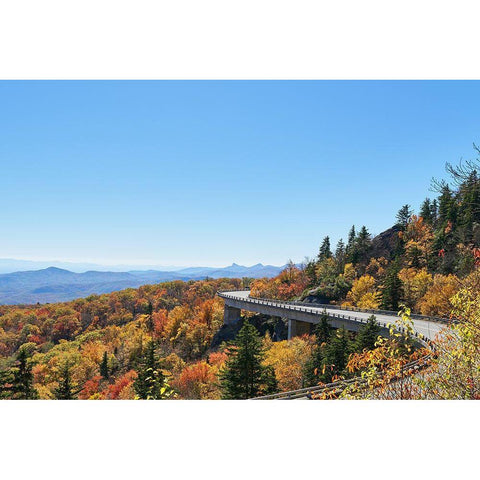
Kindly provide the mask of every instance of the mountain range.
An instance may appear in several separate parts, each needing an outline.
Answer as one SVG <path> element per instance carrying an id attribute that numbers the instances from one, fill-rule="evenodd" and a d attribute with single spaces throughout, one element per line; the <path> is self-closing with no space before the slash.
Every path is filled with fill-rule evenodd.
<path id="1" fill-rule="evenodd" d="M 185 268 L 185 266 L 179 266 L 151 264 L 152 265 L 124 264 L 106 265 L 88 262 L 73 262 L 53 260 L 30 260 L 6 258 L 0 258 L 0 274 L 7 273 L 45 269 L 49 267 L 55 267 L 73 272 L 80 273 L 93 270 L 97 271 L 120 272 L 126 272 L 134 270 L 147 270 L 170 271 L 177 271 Z"/>
<path id="2" fill-rule="evenodd" d="M 80 273 L 52 266 L 40 270 L 22 271 L 0 274 L 0 304 L 28 304 L 67 301 L 93 294 L 100 294 L 128 288 L 136 288 L 142 285 L 174 280 L 198 280 L 208 278 L 239 278 L 244 277 L 259 278 L 276 276 L 284 267 L 259 264 L 248 267 L 234 264 L 223 268 L 207 267 L 189 267 L 174 271 L 144 270 L 133 270 L 124 272 L 104 271 L 93 270 Z"/>

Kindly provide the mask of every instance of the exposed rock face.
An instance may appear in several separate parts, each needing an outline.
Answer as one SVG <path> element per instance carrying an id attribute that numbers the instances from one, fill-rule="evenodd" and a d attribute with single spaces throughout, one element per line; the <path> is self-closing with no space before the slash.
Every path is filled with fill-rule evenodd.
<path id="1" fill-rule="evenodd" d="M 301 298 L 301 301 L 308 303 L 329 304 L 330 300 L 319 292 L 321 292 L 321 287 L 316 287 L 316 288 L 309 290 L 306 294 L 306 296 Z"/>
<path id="2" fill-rule="evenodd" d="M 394 226 L 374 237 L 372 241 L 372 245 L 370 253 L 370 257 L 378 258 L 380 257 L 384 257 L 389 260 L 393 258 L 395 252 L 399 246 L 399 239 L 398 234 L 401 230 L 401 228 L 397 226 Z"/>
<path id="3" fill-rule="evenodd" d="M 388 260 L 392 260 L 401 247 L 400 240 L 398 234 L 402 229 L 398 226 L 394 226 L 381 233 L 372 239 L 370 247 L 368 251 L 357 265 L 357 271 L 363 275 L 365 267 L 369 262 L 371 258 L 376 258 L 383 257 Z M 325 296 L 324 291 L 325 289 L 321 287 L 316 287 L 304 293 L 300 299 L 304 302 L 308 303 L 325 304 L 330 304 L 331 299 Z"/>

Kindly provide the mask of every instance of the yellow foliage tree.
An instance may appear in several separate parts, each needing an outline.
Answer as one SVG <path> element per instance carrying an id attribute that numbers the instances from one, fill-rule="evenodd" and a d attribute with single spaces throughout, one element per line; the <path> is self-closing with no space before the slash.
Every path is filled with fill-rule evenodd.
<path id="1" fill-rule="evenodd" d="M 463 282 L 462 287 L 450 300 L 453 307 L 452 313 L 459 320 L 449 328 L 446 328 L 437 343 L 437 356 L 429 372 L 422 380 L 421 384 L 424 389 L 423 398 L 456 399 L 480 399 L 480 291 L 477 286 L 480 279 L 480 271 L 478 269 Z"/>
<path id="2" fill-rule="evenodd" d="M 182 326 L 189 323 L 187 322 L 193 317 L 193 313 L 188 306 L 177 306 L 169 313 L 168 318 L 163 334 L 165 339 L 170 340 L 174 344 L 175 342 L 183 332 Z"/>
<path id="3" fill-rule="evenodd" d="M 357 273 L 352 263 L 347 263 L 344 268 L 343 276 L 344 280 L 348 283 L 353 283 L 353 282 L 357 276 Z"/>
<path id="4" fill-rule="evenodd" d="M 280 391 L 287 391 L 302 388 L 303 374 L 304 368 L 312 353 L 313 347 L 313 338 L 306 336 L 301 337 L 295 337 L 289 341 L 272 342 L 268 337 L 264 342 L 264 345 L 269 346 L 265 356 L 264 363 L 274 368 L 278 384 Z"/>
<path id="5" fill-rule="evenodd" d="M 439 274 L 434 276 L 433 282 L 424 295 L 418 302 L 417 307 L 421 312 L 422 314 L 427 315 L 449 317 L 453 307 L 451 300 L 454 295 L 458 292 L 460 286 L 458 278 L 454 275 L 443 275 Z"/>
<path id="6" fill-rule="evenodd" d="M 433 281 L 432 275 L 424 268 L 418 270 L 414 268 L 405 268 L 400 271 L 398 275 L 403 285 L 403 289 L 404 301 L 407 306 L 413 309 L 417 303 L 426 293 Z"/>
<path id="7" fill-rule="evenodd" d="M 417 267 L 425 267 L 432 252 L 432 247 L 434 235 L 433 234 L 432 228 L 429 224 L 425 223 L 423 217 L 417 217 L 416 215 L 412 215 L 404 232 L 399 232 L 399 236 L 405 241 L 405 254 L 408 260 L 410 266 Z"/>
<path id="8" fill-rule="evenodd" d="M 389 337 L 379 337 L 374 349 L 352 354 L 347 365 L 347 370 L 356 377 L 357 381 L 348 386 L 345 390 L 340 389 L 339 394 L 335 392 L 319 396 L 320 399 L 339 396 L 343 398 L 399 399 L 416 399 L 421 395 L 421 389 L 414 378 L 415 370 L 409 366 L 409 362 L 424 359 L 428 351 L 423 348 L 415 348 L 411 339 L 414 333 L 413 324 L 409 308 L 404 308 L 401 313 L 401 317 L 389 327 Z"/>
<path id="9" fill-rule="evenodd" d="M 377 288 L 375 279 L 370 275 L 364 275 L 359 278 L 354 280 L 351 290 L 348 292 L 344 306 L 353 306 L 366 309 L 375 309 L 379 308 L 381 301 L 381 295 Z"/>

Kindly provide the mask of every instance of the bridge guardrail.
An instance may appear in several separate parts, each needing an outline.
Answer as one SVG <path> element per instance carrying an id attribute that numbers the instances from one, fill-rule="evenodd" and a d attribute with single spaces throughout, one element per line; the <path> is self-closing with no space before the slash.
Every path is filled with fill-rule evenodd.
<path id="1" fill-rule="evenodd" d="M 345 307 L 340 305 L 325 304 L 305 302 L 258 298 L 249 296 L 248 298 L 241 297 L 237 297 L 234 299 L 245 301 L 258 300 L 262 301 L 280 303 L 284 305 L 286 304 L 302 306 L 308 307 L 323 308 L 338 310 L 353 311 L 365 313 L 370 313 L 378 315 L 385 315 L 398 316 L 398 312 L 385 310 L 365 309 L 352 306 Z M 439 317 L 422 315 L 420 314 L 411 314 L 412 319 L 431 321 L 442 323 L 448 323 L 453 322 L 456 320 Z M 223 293 L 227 293 L 228 291 L 218 291 L 219 297 Z M 250 291 L 250 289 L 244 289 L 236 291 Z M 233 298 L 233 295 L 228 297 Z"/>
<path id="2" fill-rule="evenodd" d="M 330 392 L 341 393 L 349 386 L 353 384 L 356 384 L 360 386 L 366 386 L 367 380 L 360 377 L 355 377 L 353 378 L 339 381 L 327 384 L 304 388 L 296 390 L 252 398 L 249 400 L 291 400 L 305 398 L 311 398 L 312 395 L 317 395 Z M 417 372 L 427 366 L 432 355 L 428 354 L 423 357 L 408 363 L 400 369 L 400 374 L 411 372 L 413 370 Z"/>
<path id="3" fill-rule="evenodd" d="M 320 316 L 323 315 L 323 311 L 319 309 L 323 307 L 321 306 L 315 308 L 297 305 L 292 302 L 286 302 L 278 300 L 269 300 L 259 299 L 252 297 L 248 297 L 248 298 L 231 295 L 225 297 L 235 300 L 242 301 L 249 303 L 257 304 L 276 307 L 280 304 L 288 310 L 300 311 L 301 312 L 308 313 Z M 336 314 L 330 314 L 329 315 L 339 319 L 342 319 L 366 324 L 369 319 L 365 319 L 348 315 Z M 389 328 L 390 323 L 381 322 L 377 320 L 378 325 L 385 328 Z M 414 336 L 422 341 L 425 336 L 415 331 Z M 403 333 L 404 333 L 405 329 L 403 327 L 395 329 Z M 218 292 L 219 296 L 222 297 L 222 292 Z M 329 307 L 327 304 L 323 308 Z"/>
<path id="4" fill-rule="evenodd" d="M 323 304 L 317 304 L 312 309 L 311 304 L 300 302 L 292 302 L 268 299 L 260 299 L 253 297 L 244 297 L 233 295 L 222 295 L 228 291 L 222 292 L 218 291 L 219 296 L 249 303 L 260 304 L 270 306 L 277 306 L 281 304 L 283 308 L 319 315 L 323 314 L 322 308 L 328 308 L 337 307 L 338 310 L 348 310 L 344 307 L 334 306 Z M 352 378 L 354 379 L 343 380 L 325 385 L 313 387 L 307 387 L 302 389 L 254 398 L 255 400 L 270 399 L 296 399 L 308 397 L 313 394 L 325 393 L 332 390 L 345 389 L 349 385 L 356 382 L 361 384 L 367 381 L 359 377 Z M 401 370 L 402 373 L 414 369 L 424 368 L 432 355 L 428 354 L 426 356 L 406 364 Z M 428 346 L 435 351 L 435 345 L 429 339 L 415 331 L 414 335 L 419 342 L 424 346 Z M 329 315 L 338 318 L 363 323 L 367 323 L 367 319 L 346 315 L 329 313 Z M 351 310 L 375 314 L 384 314 L 391 315 L 396 317 L 399 313 L 390 311 L 357 309 L 352 308 Z M 444 323 L 448 323 L 450 321 L 436 317 L 429 317 L 418 315 L 422 319 Z M 391 324 L 377 321 L 378 324 L 386 328 Z M 394 328 L 400 332 L 405 333 L 405 328 L 401 327 Z"/>

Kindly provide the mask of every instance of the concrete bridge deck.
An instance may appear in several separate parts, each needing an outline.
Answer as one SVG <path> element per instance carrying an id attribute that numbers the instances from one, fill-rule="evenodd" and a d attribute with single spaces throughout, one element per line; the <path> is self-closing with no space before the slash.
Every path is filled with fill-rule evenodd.
<path id="1" fill-rule="evenodd" d="M 251 298 L 248 291 L 239 291 L 219 292 L 218 295 L 225 300 L 225 313 L 224 320 L 226 324 L 234 323 L 240 319 L 241 310 L 245 310 L 272 316 L 288 319 L 288 338 L 304 333 L 309 333 L 309 324 L 318 324 L 322 314 L 326 311 L 331 325 L 336 328 L 342 327 L 351 331 L 358 331 L 371 315 L 374 315 L 381 328 L 381 335 L 388 335 L 388 324 L 394 323 L 398 318 L 395 312 L 375 311 L 370 311 L 354 309 L 347 309 L 331 305 L 303 304 L 294 302 Z M 414 325 L 415 335 L 433 341 L 437 335 L 447 324 L 447 320 L 417 315 L 411 315 Z"/>

